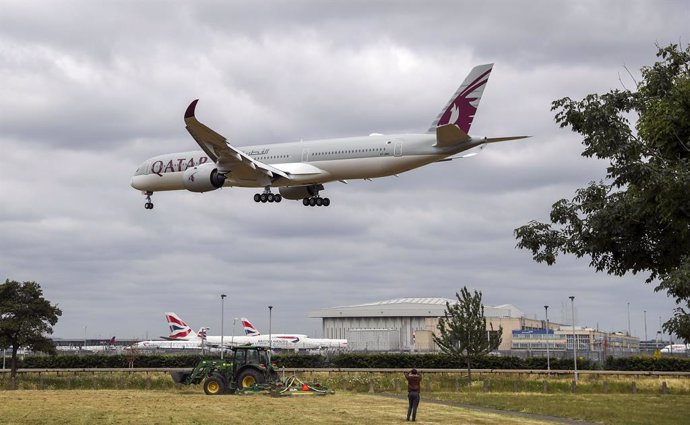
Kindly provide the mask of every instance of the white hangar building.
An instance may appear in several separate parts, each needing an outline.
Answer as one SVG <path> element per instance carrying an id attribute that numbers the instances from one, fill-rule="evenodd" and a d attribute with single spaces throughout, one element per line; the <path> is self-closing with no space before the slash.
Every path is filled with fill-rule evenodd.
<path id="1" fill-rule="evenodd" d="M 364 304 L 320 309 L 309 312 L 309 317 L 322 319 L 322 330 L 324 338 L 347 339 L 349 348 L 355 351 L 437 351 L 432 339 L 432 333 L 436 330 L 439 318 L 444 316 L 447 302 L 454 303 L 458 300 L 443 298 L 400 298 Z M 500 323 L 504 328 L 504 342 L 512 327 L 506 325 L 510 322 L 524 320 L 524 314 L 514 306 L 508 304 L 497 306 L 483 306 L 487 324 L 492 323 L 496 330 Z"/>

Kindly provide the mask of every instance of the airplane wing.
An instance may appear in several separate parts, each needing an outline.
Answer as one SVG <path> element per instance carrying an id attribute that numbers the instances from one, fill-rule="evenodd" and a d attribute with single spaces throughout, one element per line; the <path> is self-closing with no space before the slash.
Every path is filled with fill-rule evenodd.
<path id="1" fill-rule="evenodd" d="M 231 172 L 234 178 L 245 180 L 255 180 L 259 181 L 281 177 L 290 179 L 288 174 L 276 168 L 252 158 L 243 152 L 229 144 L 225 138 L 197 120 L 195 116 L 195 108 L 199 99 L 195 99 L 188 107 L 184 117 L 186 128 L 201 148 L 218 166 L 220 172 L 225 173 Z"/>

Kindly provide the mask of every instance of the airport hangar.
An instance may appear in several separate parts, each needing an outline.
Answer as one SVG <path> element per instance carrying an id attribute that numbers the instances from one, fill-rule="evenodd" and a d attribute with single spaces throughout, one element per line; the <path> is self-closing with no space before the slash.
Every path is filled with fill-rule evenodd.
<path id="1" fill-rule="evenodd" d="M 445 315 L 446 303 L 454 303 L 458 300 L 442 298 L 400 298 L 389 300 L 357 305 L 319 309 L 309 313 L 309 317 L 322 319 L 323 338 L 347 339 L 349 349 L 355 351 L 417 351 L 422 352 L 439 351 L 432 338 L 432 334 L 437 328 L 439 318 Z M 497 306 L 483 306 L 488 328 L 491 324 L 495 330 L 503 326 L 502 343 L 498 350 L 510 350 L 512 342 L 512 330 L 544 329 L 544 321 L 525 318 L 523 313 L 513 305 L 506 304 Z"/>
<path id="2" fill-rule="evenodd" d="M 309 317 L 321 318 L 324 338 L 347 338 L 349 349 L 355 351 L 405 351 L 428 352 L 440 351 L 431 337 L 437 329 L 439 318 L 445 315 L 446 303 L 457 303 L 455 299 L 437 298 L 401 298 L 365 304 L 321 309 L 310 312 Z M 522 311 L 510 304 L 495 306 L 483 305 L 488 331 L 503 328 L 502 339 L 498 351 L 512 355 L 527 356 L 545 356 L 549 350 L 553 357 L 564 357 L 573 352 L 573 340 L 577 341 L 578 355 L 602 362 L 609 355 L 616 357 L 640 354 L 640 339 L 620 332 L 610 333 L 580 326 L 564 325 L 550 321 L 547 328 L 547 321 L 527 318 Z"/>

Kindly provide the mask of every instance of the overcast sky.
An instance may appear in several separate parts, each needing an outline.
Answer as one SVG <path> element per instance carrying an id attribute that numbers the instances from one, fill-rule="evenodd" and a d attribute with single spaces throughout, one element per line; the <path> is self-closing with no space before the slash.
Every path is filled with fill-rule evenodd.
<path id="1" fill-rule="evenodd" d="M 154 338 L 169 333 L 162 313 L 174 310 L 194 328 L 211 326 L 210 334 L 220 334 L 221 293 L 225 293 L 225 334 L 232 334 L 232 318 L 246 316 L 263 332 L 268 332 L 268 305 L 274 305 L 272 331 L 321 335 L 320 319 L 308 318 L 309 310 L 405 297 L 452 297 L 463 286 L 482 291 L 486 305 L 513 303 L 528 316 L 542 319 L 547 304 L 551 321 L 569 321 L 570 295 L 575 295 L 576 323 L 611 331 L 627 329 L 628 302 L 632 334 L 644 337 L 643 310 L 647 311 L 648 336 L 652 339 L 675 305 L 644 282 L 646 275 L 611 277 L 588 268 L 588 261 L 562 256 L 552 268 L 532 261 L 530 252 L 516 249 L 513 230 L 532 219 L 547 220 L 551 204 L 605 174 L 605 163 L 581 157 L 581 138 L 554 123 L 551 101 L 566 96 L 579 99 L 588 94 L 634 86 L 641 67 L 655 62 L 656 44 L 690 43 L 690 3 L 686 1 L 377 2 L 231 1 L 71 1 L 51 2 L 2 0 L 0 14 L 0 279 L 39 281 L 47 297 L 64 311 L 53 332 L 55 337 Z M 393 178 L 328 184 L 323 194 L 333 201 L 328 208 L 304 208 L 301 203 L 255 204 L 252 189 L 230 188 L 203 194 L 180 191 L 154 194 L 155 210 L 144 210 L 144 197 L 130 186 L 130 178 L 140 163 L 153 155 L 198 149 L 184 127 L 183 114 L 190 101 L 199 97 L 197 117 L 237 146 L 368 134 L 425 131 L 473 66 L 494 61 L 495 65 L 470 133 L 483 136 L 534 135 L 531 139 L 489 146 L 473 158 L 431 165 Z"/>

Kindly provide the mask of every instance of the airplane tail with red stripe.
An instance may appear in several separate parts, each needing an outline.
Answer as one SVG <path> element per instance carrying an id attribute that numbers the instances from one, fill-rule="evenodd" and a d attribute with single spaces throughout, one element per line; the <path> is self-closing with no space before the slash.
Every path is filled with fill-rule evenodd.
<path id="1" fill-rule="evenodd" d="M 243 325 L 244 331 L 246 336 L 257 336 L 261 335 L 259 331 L 250 323 L 248 319 L 243 317 L 241 320 Z"/>
<path id="2" fill-rule="evenodd" d="M 180 317 L 173 312 L 166 312 L 165 317 L 170 329 L 170 333 L 167 339 L 174 340 L 191 340 L 199 338 L 198 334 L 191 329 L 186 323 L 182 321 Z"/>

